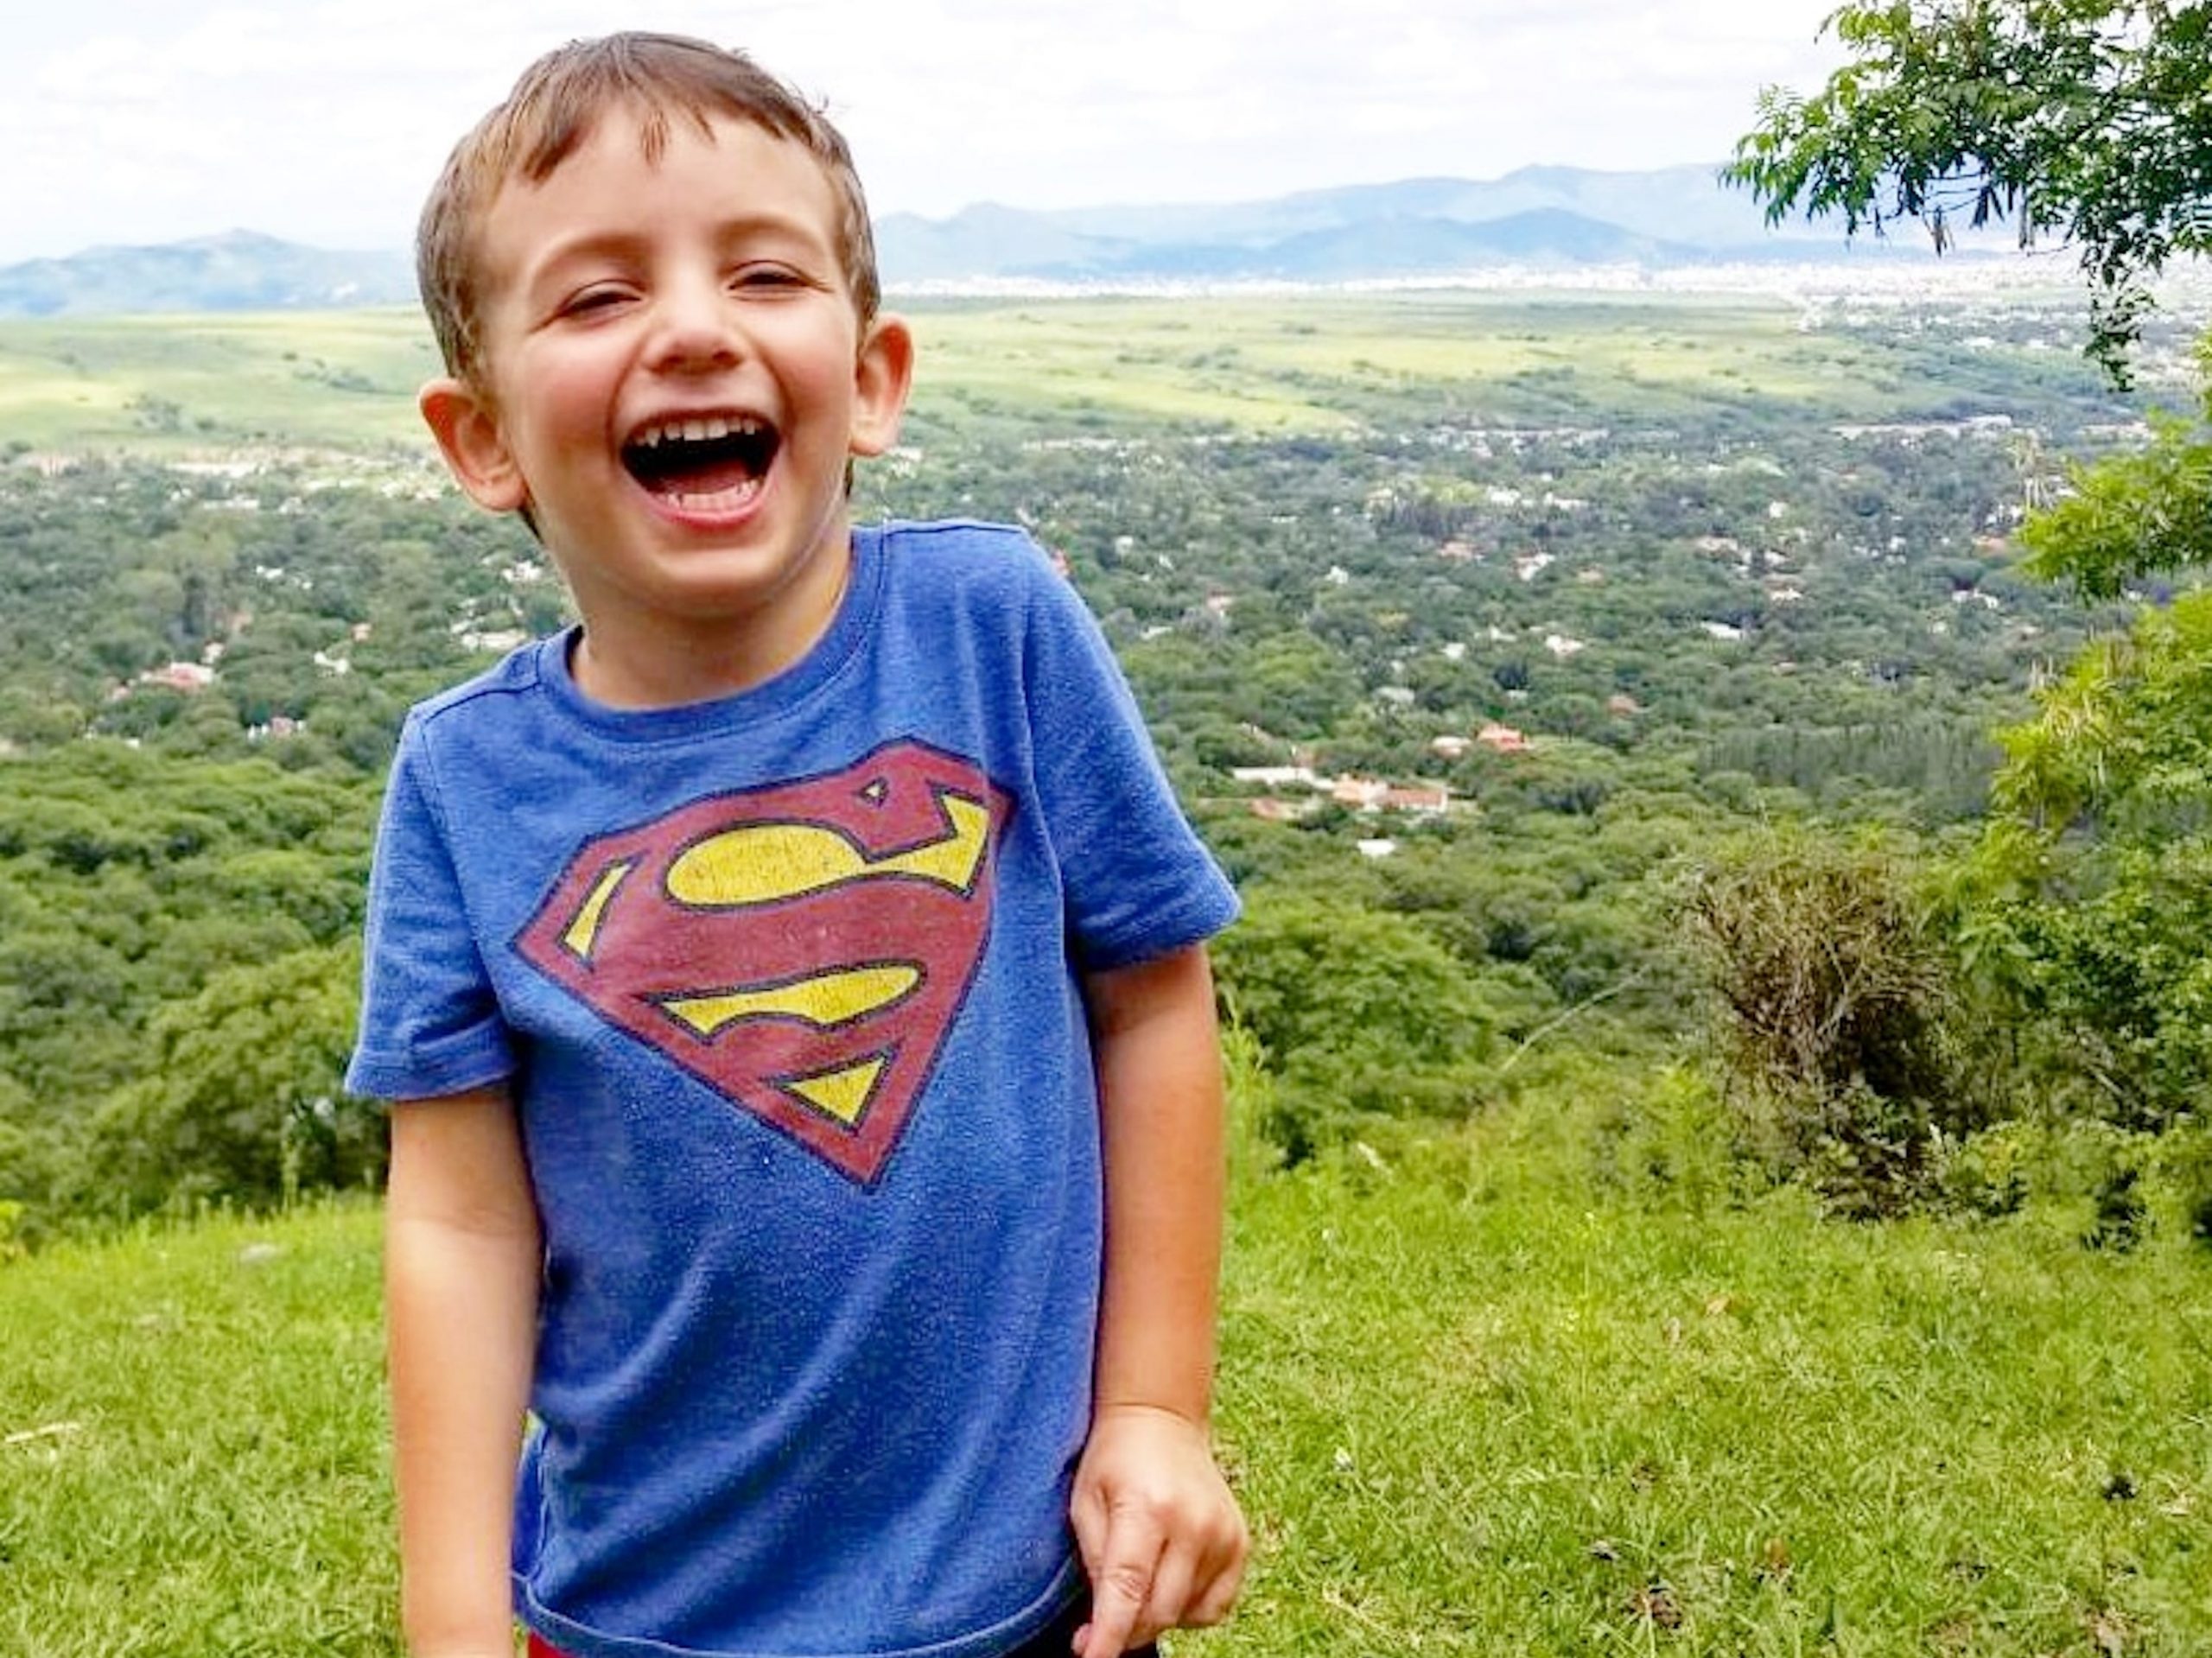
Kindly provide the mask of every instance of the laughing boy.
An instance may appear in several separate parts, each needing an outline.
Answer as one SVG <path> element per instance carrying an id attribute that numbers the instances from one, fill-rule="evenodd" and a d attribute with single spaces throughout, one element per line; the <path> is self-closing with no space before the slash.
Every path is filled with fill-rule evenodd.
<path id="1" fill-rule="evenodd" d="M 551 53 L 458 146 L 423 213 L 419 274 L 447 369 L 420 406 L 460 486 L 482 507 L 521 515 L 566 579 L 581 622 L 411 712 L 391 776 L 377 853 L 356 1091 L 392 1101 L 387 1279 L 406 1630 L 416 1658 L 510 1658 L 518 1615 L 538 1653 L 596 1658 L 1110 1655 L 1225 1615 L 1242 1576 L 1247 1536 L 1207 1433 L 1222 1188 L 1220 1070 L 1205 940 L 1234 916 L 1235 898 L 1180 816 L 1097 629 L 1044 555 L 1017 532 L 971 523 L 851 524 L 848 468 L 893 442 L 914 360 L 908 327 L 880 309 L 868 216 L 845 143 L 821 116 L 741 54 L 670 35 L 621 35 Z"/>

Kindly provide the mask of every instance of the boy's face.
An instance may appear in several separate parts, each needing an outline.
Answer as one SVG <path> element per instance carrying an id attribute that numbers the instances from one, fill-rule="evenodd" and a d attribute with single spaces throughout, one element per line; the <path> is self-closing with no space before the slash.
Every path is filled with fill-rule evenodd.
<path id="1" fill-rule="evenodd" d="M 633 117 L 616 110 L 543 182 L 509 181 L 476 229 L 483 300 L 480 367 L 471 380 L 438 379 L 423 390 L 422 408 L 460 482 L 479 503 L 499 511 L 525 506 L 574 592 L 594 655 L 696 642 L 772 673 L 804 651 L 834 610 L 849 556 L 843 478 L 849 456 L 880 453 L 893 438 L 911 370 L 911 341 L 895 317 L 861 328 L 837 252 L 836 201 L 823 168 L 804 149 L 744 122 L 715 118 L 710 135 L 675 117 L 658 161 L 646 160 Z"/>

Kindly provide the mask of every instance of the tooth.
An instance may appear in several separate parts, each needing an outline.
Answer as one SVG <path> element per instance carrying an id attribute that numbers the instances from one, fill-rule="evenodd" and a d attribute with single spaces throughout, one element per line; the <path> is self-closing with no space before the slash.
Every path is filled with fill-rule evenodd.
<path id="1" fill-rule="evenodd" d="M 695 419 L 684 421 L 682 435 L 688 441 L 703 441 L 707 435 L 705 422 Z"/>
<path id="2" fill-rule="evenodd" d="M 720 440 L 728 435 L 732 424 L 725 418 L 719 416 L 712 416 L 703 422 L 704 429 L 703 435 L 709 440 Z"/>

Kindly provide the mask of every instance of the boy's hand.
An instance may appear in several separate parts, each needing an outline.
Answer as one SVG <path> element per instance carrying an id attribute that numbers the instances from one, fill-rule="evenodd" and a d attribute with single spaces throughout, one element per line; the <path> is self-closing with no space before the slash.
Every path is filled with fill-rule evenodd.
<path id="1" fill-rule="evenodd" d="M 1245 1521 L 1211 1455 L 1205 1428 L 1172 1410 L 1144 1404 L 1103 1407 L 1096 1419 L 1076 1477 L 1071 1515 L 1092 1590 L 1091 1619 L 1075 1636 L 1077 1658 L 1111 1658 L 1154 1640 L 1164 1629 L 1214 1624 L 1226 1616 L 1241 1585 L 1249 1541 Z"/>

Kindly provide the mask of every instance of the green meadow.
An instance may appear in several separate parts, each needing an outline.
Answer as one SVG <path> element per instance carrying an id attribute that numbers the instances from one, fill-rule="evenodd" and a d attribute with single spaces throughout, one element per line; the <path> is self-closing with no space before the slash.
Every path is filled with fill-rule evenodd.
<path id="1" fill-rule="evenodd" d="M 419 427 L 413 409 L 414 389 L 434 370 L 435 359 L 426 326 L 411 309 L 313 314 L 209 315 L 11 322 L 0 327 L 0 440 L 44 451 L 174 454 L 246 446 L 295 446 L 358 449 L 413 441 Z"/>
<path id="2" fill-rule="evenodd" d="M 1756 385 L 1760 396 L 1856 404 L 1875 368 L 1840 363 L 1799 335 L 1795 309 L 1777 302 L 1675 300 L 1643 304 L 1568 295 L 1532 300 L 1475 293 L 1326 297 L 1099 299 L 1027 305 L 1001 302 L 915 312 L 923 353 L 917 408 L 926 413 L 936 397 L 987 411 L 995 404 L 1046 405 L 1065 414 L 1132 415 L 1252 430 L 1340 429 L 1387 416 L 1413 389 L 1433 389 L 1442 410 L 1524 421 L 1603 413 L 1632 397 L 1643 418 L 1729 401 Z"/>
<path id="3" fill-rule="evenodd" d="M 2171 1215 L 2129 1255 L 2083 1247 L 2084 1207 L 2054 1195 L 2000 1221 L 1918 1220 L 1869 1227 L 1825 1221 L 1798 1191 L 1734 1192 L 1720 1160 L 1622 1138 L 1622 1089 L 1689 1097 L 1672 1072 L 1598 1074 L 1573 1064 L 1456 1131 L 1413 1135 L 1284 1172 L 1240 1134 L 1226 1287 L 1218 1435 L 1257 1538 L 1244 1605 L 1229 1627 L 1171 1643 L 1187 1658 L 1316 1654 L 2202 1655 L 2212 1645 L 2212 1258 Z M 0 1273 L 0 1649 L 23 1658 L 265 1658 L 397 1653 L 377 1305 L 378 1216 L 372 1202 L 349 1199 L 276 1217 L 152 1225 L 112 1242 L 54 1246 Z"/>
<path id="4" fill-rule="evenodd" d="M 1840 418 L 1938 410 L 1972 383 L 1915 368 L 1906 344 L 1801 330 L 1799 308 L 1775 299 L 1467 294 L 918 302 L 906 307 L 921 345 L 914 427 L 1001 419 L 1058 428 L 1179 427 L 1257 434 L 1337 431 L 1390 421 L 1413 392 L 1445 416 L 1525 424 L 1600 422 L 1630 410 L 1643 422 L 1796 402 Z M 0 322 L 0 444 L 42 452 L 187 455 L 276 447 L 373 451 L 398 444 L 420 453 L 413 392 L 438 366 L 426 325 L 414 310 Z"/>

